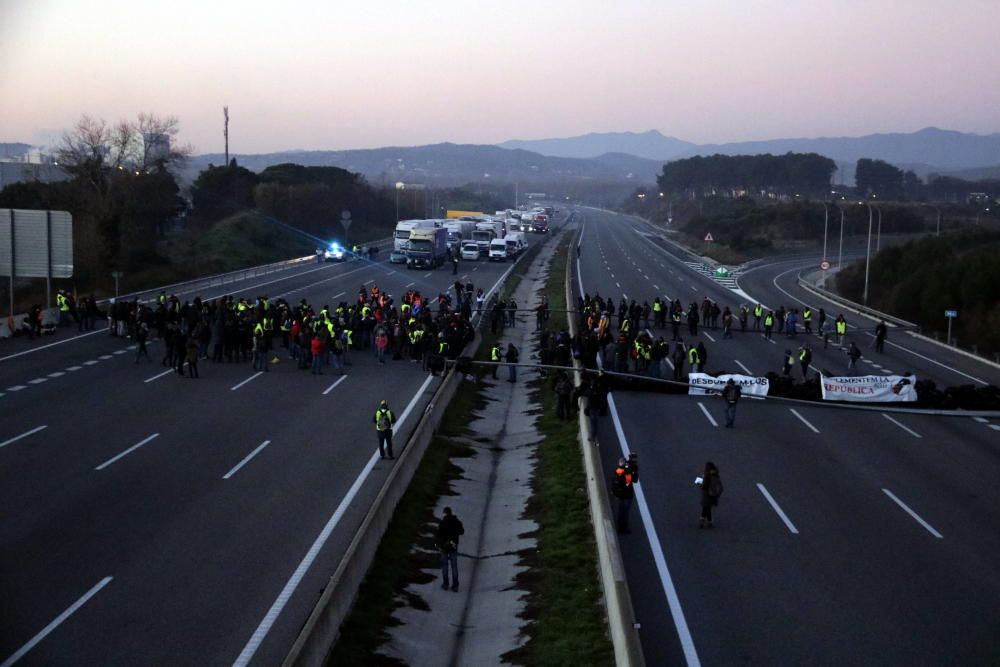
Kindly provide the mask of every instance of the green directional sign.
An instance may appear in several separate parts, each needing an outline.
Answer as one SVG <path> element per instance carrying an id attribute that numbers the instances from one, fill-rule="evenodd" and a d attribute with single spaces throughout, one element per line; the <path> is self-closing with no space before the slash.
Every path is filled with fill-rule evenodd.
<path id="1" fill-rule="evenodd" d="M 731 276 L 731 271 L 727 268 L 723 266 L 717 267 L 714 273 L 716 277 L 722 278 Z"/>

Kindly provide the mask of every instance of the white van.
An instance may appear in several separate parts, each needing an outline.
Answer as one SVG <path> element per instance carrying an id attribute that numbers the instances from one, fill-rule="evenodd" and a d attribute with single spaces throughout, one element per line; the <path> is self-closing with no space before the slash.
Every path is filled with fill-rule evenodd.
<path id="1" fill-rule="evenodd" d="M 488 256 L 490 261 L 506 261 L 508 256 L 507 249 L 507 244 L 505 240 L 501 238 L 502 239 L 493 239 L 490 243 Z"/>
<path id="2" fill-rule="evenodd" d="M 461 260 L 478 260 L 480 256 L 479 246 L 476 241 L 463 241 L 461 245 L 461 254 L 460 256 Z"/>

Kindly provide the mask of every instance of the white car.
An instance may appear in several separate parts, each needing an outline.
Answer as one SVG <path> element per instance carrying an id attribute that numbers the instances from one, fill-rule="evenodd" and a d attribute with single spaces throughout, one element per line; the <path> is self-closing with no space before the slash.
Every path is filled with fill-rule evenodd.
<path id="1" fill-rule="evenodd" d="M 461 260 L 478 260 L 480 256 L 480 252 L 478 244 L 474 241 L 462 242 L 461 247 L 460 256 Z"/>

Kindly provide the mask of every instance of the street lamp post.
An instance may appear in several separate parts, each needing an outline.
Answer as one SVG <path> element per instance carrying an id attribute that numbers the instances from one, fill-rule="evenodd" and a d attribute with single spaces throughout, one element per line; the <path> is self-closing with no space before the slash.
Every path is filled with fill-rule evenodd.
<path id="1" fill-rule="evenodd" d="M 880 239 L 882 216 L 880 207 L 877 204 L 873 206 L 877 212 L 878 216 L 877 228 L 876 241 L 876 254 L 878 254 L 880 250 Z"/>
<path id="2" fill-rule="evenodd" d="M 397 182 L 395 185 L 395 196 L 396 218 L 396 222 L 399 222 L 399 191 L 405 189 L 405 182 Z"/>
<path id="3" fill-rule="evenodd" d="M 864 289 L 863 296 L 863 303 L 868 306 L 869 284 L 870 262 L 871 241 L 874 212 L 870 203 L 866 203 L 869 213 L 869 221 L 867 242 Z"/>
<path id="4" fill-rule="evenodd" d="M 839 245 L 838 264 L 837 266 L 839 272 L 842 267 L 844 233 L 845 213 L 844 208 L 838 204 L 838 208 L 840 211 L 840 224 Z"/>
<path id="5" fill-rule="evenodd" d="M 825 201 L 823 204 L 824 208 L 824 227 L 823 250 L 823 261 L 825 262 L 827 258 L 827 242 L 828 224 L 829 212 L 828 205 Z"/>

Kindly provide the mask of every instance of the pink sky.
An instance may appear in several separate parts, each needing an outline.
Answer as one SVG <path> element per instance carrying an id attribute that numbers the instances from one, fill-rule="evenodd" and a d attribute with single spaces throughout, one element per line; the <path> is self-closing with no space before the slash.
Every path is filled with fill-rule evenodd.
<path id="1" fill-rule="evenodd" d="M 200 152 L 222 152 L 222 105 L 231 106 L 231 152 L 261 152 L 292 148 L 339 149 L 439 142 L 484 143 L 608 131 L 655 129 L 690 141 L 705 142 L 917 130 L 928 125 L 981 133 L 1000 132 L 1000 0 L 738 0 L 671 0 L 546 2 L 370 1 L 205 2 L 0 0 L 0 141 L 50 142 L 84 113 L 112 120 L 148 111 L 180 118 L 182 139 Z"/>

